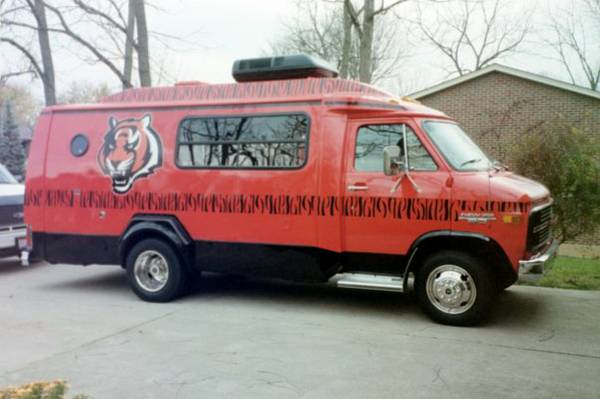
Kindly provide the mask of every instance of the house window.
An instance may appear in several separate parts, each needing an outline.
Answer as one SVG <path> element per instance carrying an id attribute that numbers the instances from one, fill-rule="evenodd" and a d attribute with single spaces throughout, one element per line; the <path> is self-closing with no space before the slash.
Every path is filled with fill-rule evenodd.
<path id="1" fill-rule="evenodd" d="M 430 171 L 437 170 L 437 166 L 414 132 L 408 125 L 398 124 L 392 125 L 372 125 L 362 126 L 358 131 L 356 142 L 355 157 L 354 165 L 356 170 L 360 171 L 377 172 L 383 172 L 383 149 L 387 146 L 399 146 L 402 157 L 404 153 L 403 138 L 403 126 L 406 126 L 408 157 L 410 170 L 419 171 Z"/>
<path id="2" fill-rule="evenodd" d="M 306 163 L 308 150 L 309 118 L 304 113 L 284 115 L 226 117 L 210 117 L 188 118 L 182 121 L 178 134 L 177 163 L 179 167 L 206 168 L 280 169 L 282 168 L 300 168 Z"/>

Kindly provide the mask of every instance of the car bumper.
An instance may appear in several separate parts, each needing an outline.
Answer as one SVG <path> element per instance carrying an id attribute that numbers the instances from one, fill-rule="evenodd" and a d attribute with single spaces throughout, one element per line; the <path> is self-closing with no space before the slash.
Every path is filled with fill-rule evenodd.
<path id="1" fill-rule="evenodd" d="M 526 260 L 519 260 L 519 274 L 536 273 L 543 273 L 543 272 L 555 258 L 558 248 L 559 244 L 557 240 L 553 240 L 543 251 Z"/>
<path id="2" fill-rule="evenodd" d="M 8 227 L 0 231 L 0 256 L 8 256 L 20 254 L 22 250 L 26 249 L 27 245 L 26 240 L 26 228 L 24 227 L 12 228 L 14 227 Z"/>

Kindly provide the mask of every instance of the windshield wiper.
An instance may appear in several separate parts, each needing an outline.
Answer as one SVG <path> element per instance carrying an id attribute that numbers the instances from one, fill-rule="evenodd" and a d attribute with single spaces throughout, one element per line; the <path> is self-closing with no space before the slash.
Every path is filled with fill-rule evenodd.
<path id="1" fill-rule="evenodd" d="M 475 158 L 477 159 L 472 159 L 464 162 L 458 167 L 462 167 L 465 166 L 469 164 L 476 163 L 481 161 L 481 158 Z"/>
<path id="2" fill-rule="evenodd" d="M 508 166 L 507 166 L 499 161 L 495 160 L 491 163 L 491 166 L 494 170 L 498 172 L 502 170 L 508 171 L 509 170 Z"/>

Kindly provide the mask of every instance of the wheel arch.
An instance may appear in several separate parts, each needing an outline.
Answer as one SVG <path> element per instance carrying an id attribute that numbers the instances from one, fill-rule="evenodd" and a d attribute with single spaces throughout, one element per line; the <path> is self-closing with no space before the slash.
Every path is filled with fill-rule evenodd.
<path id="1" fill-rule="evenodd" d="M 476 233 L 444 230 L 426 233 L 418 238 L 412 245 L 408 253 L 408 260 L 403 274 L 405 288 L 407 288 L 408 276 L 410 272 L 415 272 L 427 255 L 431 254 L 435 251 L 439 251 L 447 249 L 458 250 L 473 254 L 477 256 L 482 256 L 486 257 L 486 264 L 490 263 L 498 288 L 504 288 L 514 283 L 518 277 L 511 265 L 508 257 L 502 247 L 493 239 L 487 236 Z"/>
<path id="2" fill-rule="evenodd" d="M 119 258 L 121 265 L 125 264 L 126 258 L 129 251 L 136 244 L 144 239 L 151 238 L 157 238 L 166 242 L 174 248 L 187 268 L 193 267 L 194 251 L 193 241 L 180 221 L 174 215 L 154 215 L 140 214 L 133 217 L 119 240 L 118 250 Z"/>

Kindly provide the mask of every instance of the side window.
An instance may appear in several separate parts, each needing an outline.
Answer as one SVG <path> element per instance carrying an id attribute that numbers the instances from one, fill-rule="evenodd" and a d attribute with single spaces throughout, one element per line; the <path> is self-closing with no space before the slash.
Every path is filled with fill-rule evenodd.
<path id="1" fill-rule="evenodd" d="M 360 128 L 357 135 L 354 166 L 357 171 L 383 172 L 383 148 L 386 146 L 396 145 L 400 147 L 402 156 L 404 154 L 403 137 L 402 133 L 403 129 L 403 124 L 397 124 L 393 125 L 367 125 Z M 428 171 L 437 170 L 437 166 L 412 129 L 406 124 L 407 134 L 407 139 L 408 157 L 410 170 L 421 171 Z"/>
<path id="2" fill-rule="evenodd" d="M 193 118 L 187 118 L 181 123 L 178 134 L 177 163 L 179 167 L 217 168 L 241 168 L 256 169 L 279 168 L 298 168 L 305 164 L 307 156 L 309 129 L 309 118 L 302 113 L 293 115 Z"/>

